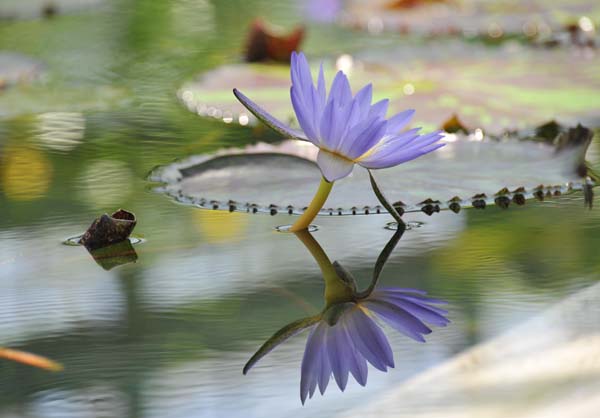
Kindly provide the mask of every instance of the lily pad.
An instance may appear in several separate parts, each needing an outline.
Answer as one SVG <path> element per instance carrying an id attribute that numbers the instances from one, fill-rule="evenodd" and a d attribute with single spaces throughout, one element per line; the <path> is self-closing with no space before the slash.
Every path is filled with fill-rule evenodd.
<path id="1" fill-rule="evenodd" d="M 463 207 L 483 208 L 493 203 L 505 208 L 512 204 L 523 204 L 527 199 L 536 198 L 541 199 L 583 189 L 592 184 L 582 159 L 593 136 L 589 130 L 579 127 L 564 135 L 554 144 L 510 138 L 500 140 L 453 134 L 446 137 L 447 145 L 440 150 L 403 165 L 373 172 L 384 194 L 402 212 L 424 211 L 428 215 L 446 208 L 457 212 Z M 215 154 L 196 156 L 156 170 L 151 176 L 152 180 L 166 183 L 159 190 L 182 202 L 209 209 L 233 211 L 302 214 L 313 196 L 320 179 L 320 171 L 315 163 L 317 148 L 309 143 L 290 140 L 277 145 L 259 144 L 241 149 L 227 149 Z M 386 212 L 372 190 L 367 171 L 357 167 L 350 176 L 336 183 L 320 215 L 372 214 Z"/>
<path id="2" fill-rule="evenodd" d="M 382 0 L 348 0 L 339 15 L 339 20 L 343 25 L 367 30 L 372 33 L 379 33 L 385 30 L 404 32 L 431 33 L 448 33 L 463 32 L 467 34 L 476 33 L 488 33 L 492 36 L 500 36 L 504 33 L 522 33 L 529 36 L 545 33 L 569 23 L 574 19 L 585 15 L 595 17 L 600 16 L 600 9 L 597 3 L 593 4 L 585 0 L 561 0 L 549 2 L 542 0 L 493 0 L 489 1 L 467 0 L 412 0 L 408 1 Z"/>
<path id="3" fill-rule="evenodd" d="M 3 0 L 0 4 L 0 19 L 10 20 L 15 19 L 27 19 L 43 17 L 48 18 L 61 14 L 85 11 L 97 7 L 106 1 L 102 0 L 29 0 L 25 1 L 13 0 Z"/>
<path id="4" fill-rule="evenodd" d="M 583 122 L 595 126 L 600 124 L 600 96 L 596 93 L 600 88 L 600 56 L 585 58 L 561 49 L 536 49 L 515 45 L 492 49 L 453 41 L 444 43 L 406 46 L 395 49 L 378 49 L 360 54 L 354 57 L 342 56 L 335 61 L 325 61 L 325 74 L 330 77 L 341 67 L 348 75 L 355 90 L 373 81 L 375 100 L 390 98 L 390 114 L 410 108 L 416 109 L 415 122 L 418 126 L 439 127 L 455 113 L 467 127 L 483 128 L 489 132 L 499 132 L 505 129 L 522 129 L 555 118 L 568 125 Z M 188 109 L 202 116 L 213 117 L 229 123 L 236 122 L 244 125 L 255 120 L 234 97 L 231 90 L 236 87 L 275 116 L 297 126 L 289 96 L 289 67 L 281 65 L 249 64 L 225 65 L 203 74 L 195 81 L 187 83 L 179 90 L 178 95 Z"/>

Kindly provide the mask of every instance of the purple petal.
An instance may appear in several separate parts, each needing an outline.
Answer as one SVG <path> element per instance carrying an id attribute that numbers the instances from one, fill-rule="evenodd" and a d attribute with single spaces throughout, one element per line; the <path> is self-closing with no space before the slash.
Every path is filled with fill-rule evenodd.
<path id="1" fill-rule="evenodd" d="M 348 141 L 349 134 L 360 122 L 361 113 L 359 101 L 355 99 L 353 99 L 349 114 L 347 116 L 346 122 L 344 123 L 345 127 L 341 140 L 338 144 L 335 150 L 341 153 L 342 148 L 344 148 L 344 144 Z"/>
<path id="2" fill-rule="evenodd" d="M 296 54 L 295 51 L 292 55 L 291 66 L 292 91 L 291 94 L 292 102 L 297 117 L 302 128 L 309 138 L 316 142 L 318 130 L 317 129 L 321 114 L 325 103 L 324 86 L 324 78 L 320 78 L 318 82 L 321 92 L 317 92 L 313 84 L 313 80 L 307 60 L 303 53 Z"/>
<path id="3" fill-rule="evenodd" d="M 354 348 L 351 346 L 351 355 L 349 361 L 349 366 L 350 372 L 354 377 L 357 382 L 362 386 L 366 386 L 368 375 L 368 367 L 365 358 Z M 351 340 L 348 339 L 348 343 L 352 344 Z"/>
<path id="4" fill-rule="evenodd" d="M 435 133 L 421 136 L 417 139 L 410 140 L 408 145 L 402 141 L 396 141 L 385 146 L 380 147 L 367 157 L 358 161 L 363 167 L 376 169 L 391 167 L 416 158 L 420 156 L 433 151 L 445 145 L 441 144 L 432 145 L 441 139 L 441 135 Z"/>
<path id="5" fill-rule="evenodd" d="M 347 343 L 344 330 L 341 325 L 338 324 L 332 327 L 328 327 L 327 334 L 327 341 L 326 343 L 328 355 L 328 359 L 330 363 L 335 380 L 341 391 L 344 391 L 347 384 L 349 371 L 350 367 L 349 363 L 349 359 L 352 354 L 351 352 L 352 348 Z"/>
<path id="6" fill-rule="evenodd" d="M 358 103 L 360 107 L 360 112 L 362 119 L 367 117 L 371 107 L 372 95 L 372 84 L 368 84 L 368 85 L 364 87 L 355 95 L 355 99 Z"/>
<path id="7" fill-rule="evenodd" d="M 307 60 L 303 53 L 298 53 L 293 52 L 291 62 L 291 73 L 292 85 L 296 86 L 300 89 L 301 95 L 301 100 L 302 98 L 306 105 L 310 96 L 310 92 L 313 87 L 313 80 Z"/>
<path id="8" fill-rule="evenodd" d="M 366 361 L 362 355 L 356 348 L 352 336 L 348 327 L 349 324 L 348 311 L 337 324 L 340 326 L 340 332 L 343 336 L 345 346 L 348 347 L 348 365 L 350 373 L 354 376 L 355 380 L 362 386 L 366 386 L 368 374 L 368 369 Z"/>
<path id="9" fill-rule="evenodd" d="M 354 163 L 335 154 L 324 150 L 320 150 L 317 157 L 317 163 L 323 175 L 328 182 L 333 182 L 349 175 L 354 167 Z"/>
<path id="10" fill-rule="evenodd" d="M 300 394 L 303 405 L 308 395 L 313 393 L 317 383 L 317 369 L 320 363 L 319 356 L 325 343 L 324 333 L 326 325 L 322 322 L 312 329 L 308 337 L 301 366 L 301 371 Z"/>
<path id="11" fill-rule="evenodd" d="M 271 115 L 237 89 L 233 89 L 233 92 L 236 97 L 248 110 L 269 127 L 287 138 L 292 138 L 307 141 L 309 140 L 304 133 L 291 128 Z"/>
<path id="12" fill-rule="evenodd" d="M 318 79 L 317 90 L 320 102 L 321 102 L 321 107 L 324 107 L 326 102 L 326 89 L 324 76 L 323 65 L 321 62 Z"/>
<path id="13" fill-rule="evenodd" d="M 325 146 L 331 149 L 331 132 L 335 129 L 334 125 L 336 121 L 335 114 L 335 109 L 336 105 L 334 100 L 330 100 L 325 107 L 321 120 L 320 125 L 320 133 L 321 143 Z"/>
<path id="14" fill-rule="evenodd" d="M 428 306 L 415 303 L 397 296 L 372 296 L 376 299 L 382 300 L 392 304 L 406 311 L 421 320 L 437 326 L 443 327 L 451 322 L 442 314 L 436 312 Z"/>
<path id="15" fill-rule="evenodd" d="M 448 302 L 441 300 L 432 298 L 415 296 L 404 296 L 401 298 L 423 306 L 427 306 L 432 309 L 439 313 L 447 315 L 448 311 L 431 305 L 432 304 L 448 304 Z"/>
<path id="16" fill-rule="evenodd" d="M 437 299 L 427 297 L 420 295 L 413 295 L 397 292 L 386 291 L 379 289 L 371 293 L 370 297 L 373 297 L 374 299 L 383 298 L 394 298 L 394 299 L 407 301 L 432 310 L 442 315 L 448 314 L 448 311 L 431 305 L 432 304 L 446 304 L 448 302 Z"/>
<path id="17" fill-rule="evenodd" d="M 293 107 L 297 118 L 300 125 L 302 129 L 306 135 L 309 141 L 316 145 L 320 144 L 319 143 L 319 139 L 315 128 L 313 119 L 314 119 L 312 112 L 304 105 L 300 97 L 300 93 L 298 89 L 292 86 L 290 90 L 290 94 Z"/>
<path id="18" fill-rule="evenodd" d="M 421 295 L 426 295 L 427 291 L 419 289 L 412 288 L 408 288 L 386 287 L 378 287 L 377 291 L 379 292 L 392 293 L 413 293 Z"/>
<path id="19" fill-rule="evenodd" d="M 321 347 L 320 359 L 321 361 L 318 372 L 318 385 L 321 395 L 323 395 L 329 383 L 332 371 L 328 356 L 327 350 L 325 346 Z"/>
<path id="20" fill-rule="evenodd" d="M 396 134 L 402 130 L 411 119 L 415 112 L 415 110 L 410 109 L 397 114 L 388 120 L 387 131 L 388 134 L 392 135 Z"/>
<path id="21" fill-rule="evenodd" d="M 347 126 L 351 123 L 350 118 L 354 101 L 344 106 L 339 106 L 335 100 L 330 100 L 327 104 L 320 123 L 321 144 L 327 149 L 333 151 L 337 150 Z"/>
<path id="22" fill-rule="evenodd" d="M 425 341 L 421 334 L 427 334 L 431 333 L 431 330 L 417 318 L 413 315 L 402 309 L 390 303 L 380 300 L 368 300 L 364 303 L 369 309 L 375 312 L 380 316 L 391 326 L 398 331 L 415 340 L 421 342 L 425 342 Z"/>
<path id="23" fill-rule="evenodd" d="M 349 144 L 351 144 L 349 149 L 345 155 L 352 159 L 356 159 L 372 148 L 376 144 L 381 140 L 386 131 L 387 121 L 380 119 L 375 119 L 373 123 L 369 125 L 362 131 L 360 131 L 358 126 L 349 134 L 346 140 Z"/>
<path id="24" fill-rule="evenodd" d="M 396 150 L 406 148 L 417 139 L 421 137 L 418 134 L 421 128 L 414 128 L 401 133 L 397 135 L 391 135 L 386 134 L 379 142 L 374 145 L 375 149 L 373 149 L 371 155 L 376 151 L 380 155 L 385 155 L 392 150 Z"/>
<path id="25" fill-rule="evenodd" d="M 358 121 L 354 126 L 345 133 L 344 138 L 338 149 L 339 153 L 343 155 L 349 156 L 350 150 L 355 146 L 356 146 L 355 142 L 358 137 L 359 139 L 364 132 L 370 129 L 373 129 L 373 125 L 377 123 L 382 121 L 382 119 L 375 116 L 370 118 L 369 118 Z"/>
<path id="26" fill-rule="evenodd" d="M 352 99 L 352 94 L 350 86 L 346 75 L 342 71 L 338 71 L 335 77 L 331 87 L 329 97 L 329 101 L 334 100 L 340 106 L 350 103 Z"/>
<path id="27" fill-rule="evenodd" d="M 387 366 L 394 367 L 393 354 L 388 341 L 380 327 L 359 308 L 357 308 L 348 313 L 348 326 L 349 333 L 354 342 L 355 346 L 360 352 L 373 366 L 382 371 L 387 371 Z"/>
<path id="28" fill-rule="evenodd" d="M 370 117 L 377 116 L 381 118 L 385 118 L 387 111 L 389 103 L 389 99 L 384 99 L 374 104 L 371 108 L 368 116 Z"/>

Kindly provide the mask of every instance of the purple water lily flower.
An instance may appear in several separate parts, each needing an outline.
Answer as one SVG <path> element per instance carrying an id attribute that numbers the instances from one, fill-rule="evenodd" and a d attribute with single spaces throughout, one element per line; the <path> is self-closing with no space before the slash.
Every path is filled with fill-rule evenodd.
<path id="1" fill-rule="evenodd" d="M 332 375 L 342 392 L 346 387 L 350 373 L 361 386 L 366 385 L 368 370 L 367 363 L 384 372 L 390 367 L 394 367 L 393 355 L 388 341 L 382 330 L 373 318 L 379 318 L 396 330 L 419 342 L 425 342 L 423 335 L 429 334 L 432 330 L 424 323 L 444 327 L 450 322 L 445 316 L 448 312 L 433 305 L 446 302 L 426 297 L 426 292 L 414 289 L 388 288 L 373 291 L 369 296 L 356 302 L 345 303 L 336 313 L 333 324 L 326 311 L 321 320 L 312 328 L 308 337 L 301 368 L 300 394 L 302 403 L 314 394 L 318 385 L 320 393 L 324 394 Z"/>
<path id="2" fill-rule="evenodd" d="M 321 149 L 316 160 L 325 179 L 329 182 L 333 182 L 350 174 L 355 164 L 371 169 L 381 169 L 398 165 L 440 148 L 444 144 L 437 142 L 443 137 L 440 131 L 424 135 L 418 135 L 420 127 L 402 132 L 414 114 L 414 110 L 406 110 L 386 120 L 389 100 L 385 99 L 372 105 L 372 84 L 367 85 L 353 96 L 348 79 L 342 71 L 337 72 L 327 97 L 322 64 L 320 70 L 316 87 L 315 87 L 308 63 L 303 53 L 298 54 L 294 52 L 291 59 L 291 101 L 302 132 L 292 129 L 272 116 L 236 89 L 233 93 L 256 117 L 275 130 L 288 137 L 309 141 Z"/>
<path id="3" fill-rule="evenodd" d="M 443 137 L 440 131 L 422 135 L 418 133 L 420 128 L 404 130 L 414 114 L 414 110 L 406 110 L 386 120 L 389 101 L 387 98 L 372 105 L 372 84 L 367 85 L 353 96 L 348 79 L 342 71 L 337 72 L 327 96 L 322 64 L 315 87 L 307 60 L 303 54 L 293 52 L 291 59 L 291 101 L 302 131 L 295 130 L 278 120 L 236 89 L 232 90 L 240 102 L 261 121 L 284 136 L 310 142 L 319 148 L 317 163 L 323 176 L 317 193 L 303 214 L 289 230 L 295 232 L 306 229 L 323 206 L 331 190 L 333 182 L 349 175 L 356 163 L 368 169 L 382 169 L 398 165 L 433 151 L 443 146 L 439 141 Z"/>

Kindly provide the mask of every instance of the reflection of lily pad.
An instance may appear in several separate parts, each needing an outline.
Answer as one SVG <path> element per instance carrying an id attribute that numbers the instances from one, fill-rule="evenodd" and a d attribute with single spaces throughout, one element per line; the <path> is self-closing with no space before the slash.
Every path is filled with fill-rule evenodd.
<path id="1" fill-rule="evenodd" d="M 595 125 L 600 119 L 600 97 L 596 93 L 600 88 L 600 56 L 587 59 L 574 57 L 572 52 L 560 50 L 526 49 L 514 46 L 491 50 L 478 46 L 455 41 L 433 45 L 406 46 L 392 50 L 374 50 L 354 59 L 354 65 L 347 57 L 336 62 L 349 74 L 352 85 L 356 88 L 372 81 L 377 96 L 373 99 L 391 98 L 390 113 L 413 107 L 417 111 L 415 118 L 418 123 L 438 127 L 453 114 L 457 113 L 467 126 L 484 128 L 489 131 L 523 128 L 554 118 L 572 124 L 583 120 Z M 277 117 L 284 121 L 295 121 L 289 97 L 289 67 L 275 65 L 241 64 L 224 66 L 203 74 L 198 80 L 186 84 L 179 90 L 179 96 L 190 110 L 204 116 L 210 116 L 229 122 L 235 121 L 246 125 L 252 119 L 231 93 L 231 88 L 236 87 Z M 335 70 L 333 62 L 326 62 L 326 73 L 331 77 Z"/>
<path id="2" fill-rule="evenodd" d="M 43 17 L 51 17 L 58 14 L 70 13 L 80 11 L 84 11 L 91 8 L 97 7 L 105 1 L 103 0 L 29 0 L 25 1 L 15 0 L 3 0 L 0 4 L 0 19 L 25 19 Z"/>
<path id="3" fill-rule="evenodd" d="M 126 90 L 119 87 L 100 85 L 92 88 L 79 86 L 62 88 L 55 88 L 39 87 L 37 85 L 23 90 L 17 86 L 0 94 L 0 117 L 4 118 L 33 113 L 67 112 L 71 113 L 92 110 L 96 111 L 103 110 L 108 110 L 123 104 L 129 97 Z"/>
<path id="4" fill-rule="evenodd" d="M 433 33 L 463 31 L 467 33 L 476 32 L 488 32 L 492 35 L 507 32 L 534 35 L 538 32 L 545 32 L 557 27 L 561 27 L 575 18 L 584 15 L 599 16 L 600 10 L 596 3 L 585 0 L 560 0 L 556 1 L 536 0 L 496 0 L 486 1 L 476 0 L 420 1 L 402 2 L 391 0 L 349 0 L 340 16 L 342 24 L 356 28 L 362 28 L 376 34 L 384 30 Z"/>
<path id="5" fill-rule="evenodd" d="M 0 52 L 0 88 L 20 83 L 28 83 L 37 80 L 43 75 L 44 67 L 42 63 L 34 59 L 18 53 L 10 52 Z"/>
<path id="6" fill-rule="evenodd" d="M 560 148 L 541 142 L 520 141 L 516 139 L 478 141 L 477 137 L 449 136 L 447 147 L 404 165 L 374 172 L 378 182 L 388 198 L 405 211 L 422 211 L 429 214 L 447 208 L 456 212 L 462 207 L 472 206 L 482 208 L 489 204 L 497 204 L 504 208 L 514 203 L 521 204 L 528 198 L 554 196 L 583 188 L 587 180 L 582 177 L 582 158 L 589 143 L 589 136 L 585 135 L 585 140 L 577 144 Z M 261 144 L 243 149 L 226 150 L 215 155 L 198 156 L 157 170 L 151 178 L 167 183 L 161 190 L 181 201 L 207 208 L 234 211 L 282 213 L 302 213 L 312 198 L 321 174 L 315 163 L 316 149 L 313 145 L 298 141 L 288 141 L 276 146 Z M 352 175 L 336 184 L 321 214 L 337 215 L 346 214 L 368 214 L 385 212 L 372 191 L 366 169 L 356 168 Z"/>

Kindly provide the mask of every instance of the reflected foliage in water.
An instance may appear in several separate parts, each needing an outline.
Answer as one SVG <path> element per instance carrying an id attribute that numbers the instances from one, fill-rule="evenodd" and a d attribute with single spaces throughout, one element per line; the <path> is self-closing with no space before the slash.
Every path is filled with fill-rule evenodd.
<path id="1" fill-rule="evenodd" d="M 388 339 L 376 321 L 383 322 L 397 331 L 418 342 L 425 342 L 424 336 L 433 332 L 425 323 L 442 327 L 451 322 L 445 317 L 449 312 L 436 306 L 447 302 L 428 297 L 426 291 L 416 289 L 391 287 L 377 288 L 379 276 L 389 256 L 406 230 L 402 227 L 397 230 L 383 250 L 376 263 L 371 282 L 366 290 L 358 291 L 357 282 L 353 275 L 338 262 L 332 262 L 309 231 L 296 232 L 296 236 L 301 240 L 318 264 L 325 282 L 325 306 L 320 314 L 297 320 L 287 325 L 274 334 L 250 359 L 243 369 L 244 375 L 262 358 L 284 341 L 305 329 L 310 328 L 302 361 L 301 370 L 300 395 L 302 403 L 313 396 L 318 385 L 320 393 L 324 394 L 332 375 L 340 389 L 344 392 L 350 373 L 362 387 L 367 384 L 368 364 L 383 372 L 394 367 L 393 355 Z"/>
<path id="2" fill-rule="evenodd" d="M 145 176 L 155 167 L 189 155 L 210 155 L 224 148 L 271 142 L 280 138 L 244 119 L 228 123 L 198 116 L 205 108 L 185 109 L 175 91 L 198 74 L 225 69 L 240 60 L 245 31 L 255 14 L 287 29 L 299 23 L 298 2 L 265 0 L 191 1 L 143 0 L 87 1 L 107 6 L 56 14 L 53 18 L 1 21 L 0 50 L 18 52 L 19 83 L 2 71 L 6 84 L 0 95 L 0 344 L 13 350 L 47 356 L 65 366 L 64 372 L 51 373 L 11 361 L 0 361 L 0 416 L 206 417 L 266 418 L 349 415 L 360 406 L 372 407 L 382 390 L 402 386 L 413 374 L 434 368 L 454 355 L 506 331 L 554 303 L 598 281 L 600 233 L 599 212 L 584 210 L 581 193 L 529 203 L 518 210 L 502 211 L 496 207 L 428 216 L 421 212 L 404 214 L 406 222 L 420 222 L 420 229 L 406 232 L 381 273 L 385 286 L 419 288 L 452 303 L 452 325 L 427 336 L 428 344 L 416 344 L 398 332 L 385 333 L 397 367 L 389 373 L 371 373 L 364 389 L 349 376 L 345 393 L 329 389 L 326 398 L 314 397 L 309 408 L 302 408 L 296 392 L 305 345 L 302 338 L 291 338 L 266 358 L 270 367 L 258 367 L 241 380 L 240 369 L 256 348 L 283 324 L 322 312 L 323 290 L 316 267 L 294 235 L 275 234 L 272 227 L 292 222 L 286 207 L 272 217 L 215 211 L 176 204 L 151 190 Z M 599 77 L 591 59 L 572 69 L 571 50 L 549 51 L 544 62 L 563 56 L 560 64 L 545 67 L 532 49 L 482 50 L 460 41 L 449 43 L 395 36 L 379 36 L 322 25 L 309 25 L 304 48 L 311 57 L 353 56 L 355 64 L 370 61 L 359 53 L 388 45 L 424 64 L 403 70 L 393 87 L 403 105 L 412 100 L 440 105 L 435 122 L 447 119 L 460 102 L 472 113 L 457 112 L 468 128 L 488 127 L 475 124 L 491 96 L 480 94 L 495 89 L 507 113 L 554 114 L 559 107 L 598 110 L 593 88 L 571 90 L 571 86 Z M 382 228 L 387 216 L 339 217 L 318 217 L 320 243 L 355 276 L 360 289 L 368 288 L 374 261 L 389 237 Z M 106 270 L 96 264 L 83 247 L 60 245 L 66 238 L 83 232 L 94 217 L 121 206 L 133 210 L 140 220 L 137 232 L 148 240 L 136 247 L 138 260 Z M 478 79 L 467 91 L 477 93 L 475 107 L 454 93 L 466 90 L 455 82 L 439 101 L 430 99 L 439 90 L 430 82 L 433 57 L 448 64 L 448 56 L 439 53 L 445 49 L 456 57 L 440 76 L 460 81 Z M 533 68 L 552 69 L 535 75 L 540 87 L 558 75 L 561 92 L 538 94 L 530 89 L 498 89 L 497 79 L 518 79 Z M 473 392 L 458 385 L 443 409 L 427 395 L 413 399 L 428 413 L 445 416 L 458 400 L 473 400 Z M 266 76 L 285 74 L 285 84 L 276 87 L 287 103 L 288 69 L 257 67 Z M 599 169 L 600 144 L 596 135 L 586 158 Z M 589 321 L 589 331 L 597 328 L 596 316 L 567 316 L 572 331 L 576 322 Z M 7 0 L 0 5 L 13 4 L 27 8 L 42 1 Z M 485 397 L 479 405 L 497 404 L 498 398 Z M 581 72 L 578 79 L 560 76 Z"/>

